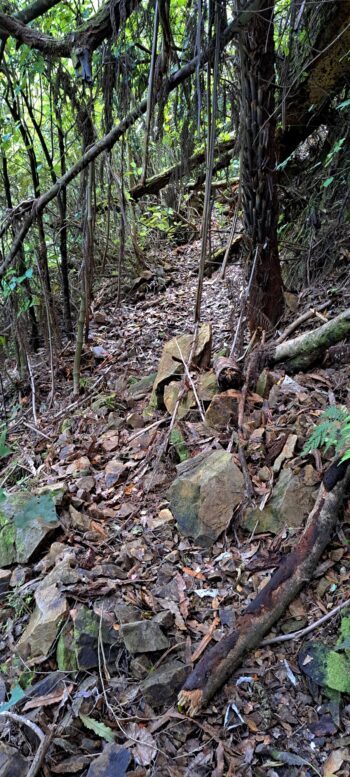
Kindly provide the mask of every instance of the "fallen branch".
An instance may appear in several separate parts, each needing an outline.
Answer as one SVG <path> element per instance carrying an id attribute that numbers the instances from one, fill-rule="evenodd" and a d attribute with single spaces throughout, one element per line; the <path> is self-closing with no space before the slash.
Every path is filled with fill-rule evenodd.
<path id="1" fill-rule="evenodd" d="M 288 370 L 292 371 L 303 370 L 322 356 L 327 348 L 345 338 L 350 332 L 350 308 L 349 308 L 331 320 L 312 331 L 306 332 L 291 340 L 278 344 L 275 348 L 271 355 L 271 360 L 273 364 L 280 362 L 286 363 Z"/>
<path id="2" fill-rule="evenodd" d="M 35 734 L 39 740 L 40 744 L 37 751 L 31 766 L 27 774 L 27 777 L 36 777 L 41 767 L 45 753 L 51 741 L 53 730 L 49 735 L 45 735 L 38 725 L 29 719 L 25 717 L 9 711 L 2 711 L 0 716 L 7 718 L 12 721 L 30 728 Z"/>
<path id="3" fill-rule="evenodd" d="M 265 635 L 279 619 L 293 599 L 297 596 L 304 584 L 310 580 L 320 558 L 328 543 L 335 525 L 349 476 L 343 469 L 343 479 L 336 483 L 334 489 L 328 493 L 324 483 L 321 484 L 315 505 L 309 516 L 306 526 L 295 548 L 283 560 L 266 585 L 238 618 L 236 628 L 206 653 L 187 679 L 178 697 L 180 706 L 193 716 L 206 704 L 240 664 L 245 655 L 259 645 Z M 333 464 L 329 470 L 335 469 Z"/>
<path id="4" fill-rule="evenodd" d="M 317 629 L 317 628 L 330 620 L 343 609 L 350 606 L 350 598 L 348 598 L 335 607 L 330 611 L 309 625 L 301 629 L 274 637 L 262 641 L 261 646 L 268 646 L 296 639 L 299 639 Z"/>
<path id="5" fill-rule="evenodd" d="M 206 154 L 206 150 L 202 149 L 191 156 L 186 162 L 180 162 L 147 179 L 143 184 L 140 183 L 132 187 L 129 192 L 132 199 L 136 201 L 142 197 L 148 195 L 158 194 L 160 190 L 167 186 L 170 181 L 178 181 L 182 176 L 186 175 L 190 172 L 197 166 L 205 162 Z M 229 140 L 218 142 L 215 149 L 215 154 L 221 154 L 225 151 L 234 148 L 237 139 L 233 137 Z M 219 158 L 218 164 L 222 161 Z"/>

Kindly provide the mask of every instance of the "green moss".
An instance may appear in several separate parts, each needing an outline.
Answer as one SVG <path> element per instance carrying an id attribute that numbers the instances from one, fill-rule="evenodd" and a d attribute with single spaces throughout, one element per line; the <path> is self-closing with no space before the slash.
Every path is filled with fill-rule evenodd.
<path id="1" fill-rule="evenodd" d="M 330 650 L 327 655 L 326 670 L 326 676 L 325 680 L 327 686 L 335 690 L 337 690 L 343 693 L 350 693 L 350 663 L 346 656 L 340 654 Z"/>

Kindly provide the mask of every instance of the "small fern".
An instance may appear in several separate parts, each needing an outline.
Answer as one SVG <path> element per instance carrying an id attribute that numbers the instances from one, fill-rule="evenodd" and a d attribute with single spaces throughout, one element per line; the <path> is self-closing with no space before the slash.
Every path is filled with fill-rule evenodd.
<path id="1" fill-rule="evenodd" d="M 331 406 L 323 412 L 320 423 L 316 427 L 306 442 L 302 451 L 302 455 L 305 456 L 313 450 L 323 447 L 327 451 L 330 447 L 334 446 L 336 455 L 340 456 L 342 461 L 350 459 L 350 414 L 348 409 L 344 406 Z"/>

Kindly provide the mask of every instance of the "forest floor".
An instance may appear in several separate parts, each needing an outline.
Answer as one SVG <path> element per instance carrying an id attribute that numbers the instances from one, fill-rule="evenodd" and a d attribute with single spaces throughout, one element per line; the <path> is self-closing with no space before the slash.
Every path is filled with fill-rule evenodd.
<path id="1" fill-rule="evenodd" d="M 168 506 L 167 491 L 176 476 L 176 455 L 172 446 L 162 453 L 170 418 L 164 409 L 147 416 L 153 380 L 137 383 L 157 370 L 164 343 L 173 337 L 193 332 L 199 242 L 159 254 L 157 263 L 162 272 L 135 286 L 119 309 L 115 306 L 110 281 L 95 298 L 88 345 L 84 353 L 82 375 L 83 394 L 76 403 L 71 398 L 73 347 L 64 347 L 56 363 L 54 406 L 45 405 L 50 383 L 44 353 L 34 363 L 39 429 L 34 426 L 29 398 L 9 426 L 9 444 L 14 451 L 3 466 L 0 485 L 11 495 L 21 486 L 39 495 L 44 487 L 61 493 L 57 501 L 58 521 L 51 546 L 47 539 L 29 561 L 2 570 L 0 702 L 12 696 L 7 708 L 21 716 L 18 720 L 6 716 L 1 722 L 3 747 L 13 746 L 11 776 L 64 774 L 94 777 L 190 776 L 296 777 L 350 774 L 350 707 L 345 696 L 303 672 L 306 642 L 315 641 L 335 646 L 343 612 L 323 623 L 307 636 L 261 646 L 251 653 L 209 705 L 195 720 L 180 712 L 168 688 L 204 651 L 234 625 L 235 616 L 267 581 L 273 568 L 294 544 L 301 528 L 284 526 L 276 533 L 247 530 L 239 510 L 227 531 L 207 550 L 181 534 Z M 298 444 L 288 463 L 315 485 L 323 472 L 320 456 L 303 460 L 299 453 L 310 429 L 328 403 L 347 403 L 350 367 L 342 365 L 318 366 L 292 377 L 296 383 L 276 397 L 265 429 L 261 411 L 255 409 L 248 428 L 255 431 L 247 461 L 257 500 L 266 499 L 270 494 L 261 474 L 268 460 L 269 471 L 289 434 L 298 435 Z M 305 587 L 269 636 L 287 635 L 316 621 L 350 596 L 350 510 L 345 515 L 318 567 L 312 583 Z M 243 282 L 242 268 L 232 263 L 223 282 L 217 273 L 204 281 L 202 321 L 213 324 L 213 353 L 231 345 Z M 331 277 L 300 295 L 298 311 L 287 313 L 280 330 L 310 307 L 319 307 L 328 318 L 349 306 L 350 282 L 346 266 L 339 266 Z M 216 433 L 205 427 L 194 408 L 179 424 L 188 455 L 228 447 L 232 429 Z M 26 650 L 26 637 L 38 592 L 43 596 L 34 639 L 29 635 L 30 650 Z M 29 771 L 38 743 L 29 723 L 34 722 L 44 734 L 35 772 Z M 125 624 L 137 622 L 133 649 L 126 638 Z M 52 585 L 63 607 L 55 621 Z M 317 318 L 303 324 L 303 331 L 321 324 Z M 51 638 L 52 620 L 57 633 Z"/>

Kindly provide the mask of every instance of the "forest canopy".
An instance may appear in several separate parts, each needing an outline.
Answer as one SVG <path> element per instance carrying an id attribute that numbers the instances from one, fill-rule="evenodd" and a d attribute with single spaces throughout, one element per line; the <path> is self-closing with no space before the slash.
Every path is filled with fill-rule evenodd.
<path id="1" fill-rule="evenodd" d="M 350 2 L 251 1 L 246 2 L 166 0 L 151 2 L 128 0 L 100 3 L 41 0 L 14 8 L 9 2 L 0 14 L 0 57 L 2 190 L 0 204 L 2 314 L 6 331 L 10 328 L 25 367 L 27 348 L 37 348 L 46 328 L 45 339 L 53 345 L 74 334 L 77 346 L 74 392 L 79 390 L 79 362 L 83 339 L 87 337 L 89 312 L 94 289 L 114 256 L 118 301 L 124 284 L 143 267 L 146 244 L 156 222 L 171 231 L 171 220 L 187 221 L 191 176 L 196 175 L 205 190 L 202 218 L 202 238 L 196 318 L 200 318 L 200 285 L 207 257 L 215 174 L 222 181 L 240 175 L 240 203 L 248 242 L 247 267 L 256 257 L 250 309 L 259 312 L 257 324 L 275 323 L 283 308 L 283 285 L 278 250 L 281 210 L 277 185 L 278 171 L 292 170 L 293 157 L 302 143 L 320 128 L 325 150 L 337 158 L 345 139 L 337 138 L 334 146 L 328 127 L 338 109 L 347 109 L 346 91 L 349 73 Z M 325 163 L 324 185 L 331 179 Z"/>

